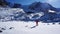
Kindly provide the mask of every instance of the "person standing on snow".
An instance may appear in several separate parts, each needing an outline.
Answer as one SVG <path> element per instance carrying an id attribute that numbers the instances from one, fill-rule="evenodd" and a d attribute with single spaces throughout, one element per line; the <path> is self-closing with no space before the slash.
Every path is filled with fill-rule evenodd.
<path id="1" fill-rule="evenodd" d="M 36 26 L 38 26 L 38 22 L 40 21 L 36 20 L 35 23 L 36 21 Z"/>

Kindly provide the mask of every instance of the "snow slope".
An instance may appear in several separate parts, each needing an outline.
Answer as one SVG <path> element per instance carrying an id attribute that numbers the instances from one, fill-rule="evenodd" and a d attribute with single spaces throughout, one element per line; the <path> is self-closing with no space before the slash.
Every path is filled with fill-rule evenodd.
<path id="1" fill-rule="evenodd" d="M 0 22 L 0 29 L 3 28 L 7 29 L 5 30 L 1 30 L 4 32 L 0 33 L 1 34 L 60 34 L 60 25 L 57 24 L 57 23 L 54 25 L 53 26 L 51 22 L 50 25 L 45 24 L 47 23 L 43 23 L 39 22 L 39 26 L 36 27 L 31 29 L 30 27 L 34 26 L 35 24 L 35 22 L 29 22 L 17 21 L 12 21 L 8 22 Z M 12 29 L 8 29 L 11 27 L 14 27 Z"/>

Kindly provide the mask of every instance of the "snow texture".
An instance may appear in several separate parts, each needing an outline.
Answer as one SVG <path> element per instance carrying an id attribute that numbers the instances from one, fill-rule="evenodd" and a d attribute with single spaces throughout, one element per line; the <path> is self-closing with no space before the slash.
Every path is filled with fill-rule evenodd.
<path id="1" fill-rule="evenodd" d="M 60 25 L 57 23 L 54 25 L 53 26 L 51 22 L 50 25 L 47 25 L 47 23 L 41 23 L 40 21 L 39 26 L 36 27 L 31 29 L 30 27 L 34 26 L 35 24 L 35 22 L 29 22 L 17 21 L 12 21 L 8 22 L 0 22 L 0 29 L 2 32 L 0 32 L 0 34 L 60 34 Z M 6 29 L 5 30 L 1 29 L 2 28 Z"/>

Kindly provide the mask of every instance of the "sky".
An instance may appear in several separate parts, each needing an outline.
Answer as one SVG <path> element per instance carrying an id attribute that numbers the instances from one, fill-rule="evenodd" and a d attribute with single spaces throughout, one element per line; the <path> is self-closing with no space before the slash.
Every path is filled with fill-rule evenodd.
<path id="1" fill-rule="evenodd" d="M 38 3 L 39 1 L 44 3 L 48 3 L 57 8 L 60 8 L 60 0 L 6 0 L 9 2 L 14 3 L 18 3 L 23 5 L 27 5 L 37 1 Z"/>

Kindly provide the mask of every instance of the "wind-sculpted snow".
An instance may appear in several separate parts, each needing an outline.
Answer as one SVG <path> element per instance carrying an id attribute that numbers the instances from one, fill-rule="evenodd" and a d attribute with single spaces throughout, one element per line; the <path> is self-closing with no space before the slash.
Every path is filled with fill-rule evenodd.
<path id="1" fill-rule="evenodd" d="M 0 21 L 9 21 L 16 20 L 29 21 L 33 21 L 38 19 L 43 15 L 44 15 L 42 12 L 36 13 L 27 14 L 23 9 L 19 8 L 0 8 Z"/>

